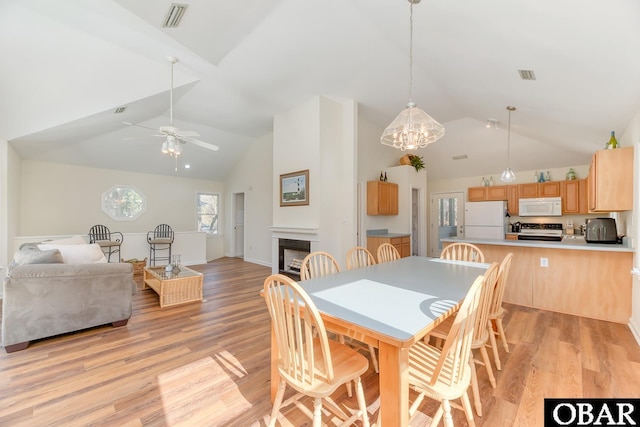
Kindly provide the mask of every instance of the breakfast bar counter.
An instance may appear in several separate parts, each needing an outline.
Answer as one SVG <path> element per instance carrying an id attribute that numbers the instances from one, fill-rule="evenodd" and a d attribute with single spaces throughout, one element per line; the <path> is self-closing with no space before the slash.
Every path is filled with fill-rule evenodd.
<path id="1" fill-rule="evenodd" d="M 451 243 L 462 242 L 472 243 L 481 249 L 485 257 L 485 262 L 499 262 L 511 251 L 514 255 L 511 268 L 505 288 L 504 301 L 515 304 L 624 324 L 628 323 L 631 315 L 632 274 L 634 249 L 625 244 L 602 244 L 586 243 L 578 238 L 558 242 L 518 240 L 464 239 L 447 238 L 442 240 L 445 246 Z"/>

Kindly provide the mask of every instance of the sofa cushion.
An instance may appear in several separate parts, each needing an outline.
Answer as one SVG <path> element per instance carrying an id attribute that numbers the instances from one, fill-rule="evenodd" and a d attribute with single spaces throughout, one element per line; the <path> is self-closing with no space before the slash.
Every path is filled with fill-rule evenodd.
<path id="1" fill-rule="evenodd" d="M 63 260 L 65 264 L 76 264 L 99 263 L 106 263 L 107 261 L 99 245 L 95 244 L 67 245 L 69 244 L 56 245 L 47 243 L 44 243 L 37 246 L 42 250 L 47 250 L 56 249 L 60 251 Z"/>
<path id="2" fill-rule="evenodd" d="M 39 264 L 63 263 L 63 259 L 62 255 L 58 249 L 41 250 L 33 245 L 22 249 L 15 253 L 13 261 L 16 266 L 20 265 Z"/>

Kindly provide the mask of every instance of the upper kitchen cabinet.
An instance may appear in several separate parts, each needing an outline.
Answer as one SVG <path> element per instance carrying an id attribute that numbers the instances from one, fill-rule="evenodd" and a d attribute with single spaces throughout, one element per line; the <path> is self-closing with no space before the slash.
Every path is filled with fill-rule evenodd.
<path id="1" fill-rule="evenodd" d="M 394 183 L 379 181 L 367 181 L 367 215 L 398 215 L 398 184 Z"/>
<path id="2" fill-rule="evenodd" d="M 540 183 L 536 183 L 518 184 L 518 198 L 529 198 L 552 197 L 561 197 L 561 181 L 550 181 L 548 182 Z"/>
<path id="3" fill-rule="evenodd" d="M 588 207 L 590 212 L 604 212 L 633 210 L 633 147 L 624 147 L 619 149 L 599 150 L 593 155 L 588 177 Z"/>
<path id="4" fill-rule="evenodd" d="M 497 201 L 508 200 L 508 186 L 504 185 L 502 186 L 492 186 L 472 187 L 468 188 L 468 201 L 472 202 L 479 201 Z"/>
<path id="5" fill-rule="evenodd" d="M 511 216 L 517 216 L 519 213 L 519 206 L 518 189 L 518 185 L 508 185 L 507 188 L 507 210 Z"/>
<path id="6" fill-rule="evenodd" d="M 574 180 L 564 181 L 562 184 L 562 214 L 584 214 L 588 213 L 587 186 L 587 179 L 582 179 L 580 180 Z"/>

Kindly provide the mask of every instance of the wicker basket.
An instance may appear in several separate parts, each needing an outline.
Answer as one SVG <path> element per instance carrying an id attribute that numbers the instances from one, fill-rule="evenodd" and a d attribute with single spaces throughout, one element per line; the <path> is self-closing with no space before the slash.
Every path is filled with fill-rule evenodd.
<path id="1" fill-rule="evenodd" d="M 136 275 L 141 275 L 143 272 L 143 270 L 147 263 L 147 257 L 143 260 L 132 259 L 128 260 L 124 260 L 121 262 L 127 262 L 132 264 L 133 266 L 133 274 Z"/>
<path id="2" fill-rule="evenodd" d="M 403 165 L 411 165 L 411 161 L 409 156 L 411 155 L 407 154 L 400 158 L 400 164 Z"/>

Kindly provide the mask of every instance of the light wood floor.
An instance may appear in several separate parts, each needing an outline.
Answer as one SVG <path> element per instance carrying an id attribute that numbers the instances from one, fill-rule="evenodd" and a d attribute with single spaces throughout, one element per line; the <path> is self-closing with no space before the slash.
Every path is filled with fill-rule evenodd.
<path id="1" fill-rule="evenodd" d="M 269 317 L 259 291 L 271 269 L 232 258 L 225 258 L 193 268 L 205 274 L 204 302 L 159 310 L 157 295 L 149 289 L 135 294 L 133 315 L 126 328 L 101 327 L 32 343 L 27 350 L 9 354 L 0 349 L 0 426 L 265 426 L 271 410 L 269 399 Z M 510 305 L 505 327 L 511 351 L 508 355 L 500 348 L 504 368 L 496 374 L 498 386 L 495 390 L 490 387 L 483 369 L 479 369 L 484 416 L 475 420 L 478 426 L 542 426 L 543 397 L 640 397 L 640 349 L 626 326 Z M 298 426 L 311 424 L 300 410 L 292 406 L 283 414 L 282 425 Z M 378 389 L 378 378 L 371 368 L 363 379 L 368 401 L 373 407 Z M 335 395 L 337 401 L 355 408 L 355 401 L 347 398 L 343 387 Z M 425 414 L 433 414 L 435 406 L 428 402 L 419 409 Z M 455 425 L 466 425 L 462 413 L 455 411 Z M 415 425 L 425 420 L 427 415 L 418 414 Z"/>

